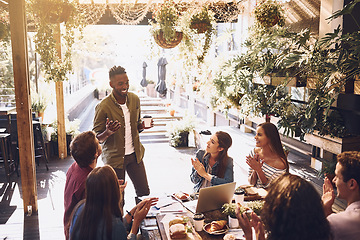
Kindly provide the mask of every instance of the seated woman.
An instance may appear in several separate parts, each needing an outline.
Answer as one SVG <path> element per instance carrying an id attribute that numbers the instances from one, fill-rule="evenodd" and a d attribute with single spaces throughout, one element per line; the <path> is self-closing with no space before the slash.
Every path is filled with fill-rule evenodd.
<path id="1" fill-rule="evenodd" d="M 261 220 L 255 213 L 251 213 L 251 220 L 249 221 L 246 213 L 240 214 L 240 208 L 237 206 L 236 213 L 240 225 L 244 231 L 246 240 L 253 240 L 251 227 L 255 228 L 256 238 L 253 239 L 265 240 L 265 231 L 267 231 L 267 240 L 329 240 L 331 236 L 330 226 L 325 216 L 322 206 L 322 201 L 319 194 L 312 184 L 298 176 L 287 173 L 274 180 L 270 186 L 261 213 Z"/>
<path id="2" fill-rule="evenodd" d="M 206 151 L 202 150 L 199 150 L 196 155 L 196 159 L 191 159 L 192 163 L 192 172 L 190 176 L 191 180 L 195 185 L 194 188 L 194 192 L 198 192 L 202 188 L 210 186 L 233 182 L 233 159 L 227 155 L 228 150 L 232 144 L 232 140 L 231 136 L 227 133 L 222 131 L 218 131 L 213 135 L 207 143 Z"/>
<path id="3" fill-rule="evenodd" d="M 283 149 L 278 131 L 275 125 L 268 122 L 266 122 L 258 125 L 255 138 L 256 142 L 256 147 L 253 153 L 246 157 L 246 163 L 250 166 L 248 182 L 256 187 L 261 187 L 265 188 L 269 186 L 269 185 L 272 180 L 289 171 L 289 166 L 286 155 Z"/>
<path id="4" fill-rule="evenodd" d="M 107 165 L 93 169 L 86 179 L 86 198 L 76 206 L 72 214 L 70 229 L 70 240 L 83 239 L 91 240 L 108 239 L 135 239 L 141 222 L 146 216 L 151 206 L 155 205 L 157 198 L 148 198 L 136 205 L 123 219 L 119 204 L 121 192 L 120 192 L 118 179 L 115 172 L 112 167 Z M 126 227 L 130 227 L 130 232 L 128 236 Z"/>

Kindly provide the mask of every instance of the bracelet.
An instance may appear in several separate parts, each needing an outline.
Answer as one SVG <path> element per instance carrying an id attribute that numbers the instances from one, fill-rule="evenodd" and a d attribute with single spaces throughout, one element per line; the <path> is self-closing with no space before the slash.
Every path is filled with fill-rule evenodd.
<path id="1" fill-rule="evenodd" d="M 130 213 L 132 212 L 130 212 L 126 210 L 127 213 L 133 220 L 134 216 Z"/>

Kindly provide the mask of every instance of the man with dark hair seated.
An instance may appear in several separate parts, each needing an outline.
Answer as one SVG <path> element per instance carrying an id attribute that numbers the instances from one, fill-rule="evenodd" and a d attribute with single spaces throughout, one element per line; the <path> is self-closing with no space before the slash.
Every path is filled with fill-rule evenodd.
<path id="1" fill-rule="evenodd" d="M 76 160 L 70 167 L 67 172 L 66 177 L 66 182 L 64 194 L 64 206 L 65 210 L 64 217 L 64 228 L 66 239 L 69 239 L 69 223 L 72 212 L 77 203 L 81 200 L 85 198 L 85 183 L 88 175 L 96 166 L 98 157 L 101 155 L 102 151 L 101 147 L 95 133 L 91 131 L 87 131 L 80 134 L 74 138 L 70 145 L 71 156 Z"/>
<path id="2" fill-rule="evenodd" d="M 337 190 L 337 197 L 347 201 L 347 207 L 344 211 L 336 214 L 332 212 L 332 208 L 335 198 L 334 190 L 330 180 L 325 177 L 323 188 L 323 194 L 322 198 L 324 206 L 324 210 L 332 230 L 334 240 L 342 239 L 351 240 L 359 239 L 360 233 L 360 152 L 354 151 L 342 152 L 337 157 L 337 163 L 335 173 L 335 177 L 332 182 L 335 183 Z"/>

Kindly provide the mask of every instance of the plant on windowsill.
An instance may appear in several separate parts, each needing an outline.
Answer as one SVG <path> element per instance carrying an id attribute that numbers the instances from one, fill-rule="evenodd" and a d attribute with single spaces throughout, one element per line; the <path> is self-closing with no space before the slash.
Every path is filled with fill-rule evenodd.
<path id="1" fill-rule="evenodd" d="M 165 0 L 162 4 L 158 5 L 154 10 L 153 17 L 156 22 L 150 22 L 151 26 L 152 24 L 151 32 L 154 37 L 155 41 L 160 47 L 165 48 L 172 48 L 177 46 L 181 41 L 183 37 L 183 33 L 179 30 L 178 24 L 180 12 L 177 6 L 173 0 Z"/>
<path id="2" fill-rule="evenodd" d="M 188 147 L 188 139 L 189 133 L 195 129 L 197 122 L 196 117 L 192 115 L 185 113 L 184 117 L 180 120 L 173 121 L 167 124 L 167 132 L 170 138 L 170 145 L 174 147 Z"/>

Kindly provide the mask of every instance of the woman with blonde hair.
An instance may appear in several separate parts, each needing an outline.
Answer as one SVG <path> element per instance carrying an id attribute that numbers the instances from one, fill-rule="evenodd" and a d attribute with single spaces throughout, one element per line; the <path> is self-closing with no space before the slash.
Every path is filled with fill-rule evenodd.
<path id="1" fill-rule="evenodd" d="M 287 156 L 283 149 L 278 131 L 275 125 L 269 122 L 266 122 L 258 125 L 255 138 L 256 142 L 256 147 L 249 156 L 246 157 L 246 162 L 250 167 L 248 180 L 250 184 L 256 187 L 261 187 L 265 188 L 269 186 L 270 182 L 274 179 L 287 172 L 289 172 L 289 164 L 287 160 Z"/>

